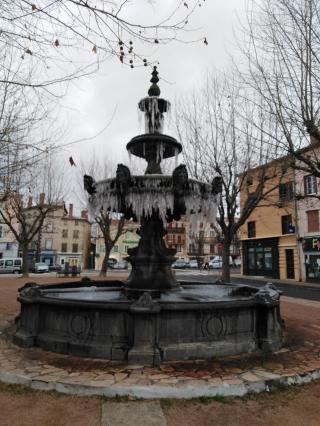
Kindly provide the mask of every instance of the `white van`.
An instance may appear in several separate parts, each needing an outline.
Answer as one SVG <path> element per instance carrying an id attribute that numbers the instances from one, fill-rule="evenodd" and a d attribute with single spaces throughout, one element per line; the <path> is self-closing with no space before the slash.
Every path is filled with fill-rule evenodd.
<path id="1" fill-rule="evenodd" d="M 0 273 L 14 273 L 16 274 L 21 273 L 22 267 L 22 258 L 4 258 L 0 259 Z"/>

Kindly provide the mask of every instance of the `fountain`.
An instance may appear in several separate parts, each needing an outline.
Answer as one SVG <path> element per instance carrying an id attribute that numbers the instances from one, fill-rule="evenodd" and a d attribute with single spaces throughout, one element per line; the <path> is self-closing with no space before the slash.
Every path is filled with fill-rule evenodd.
<path id="1" fill-rule="evenodd" d="M 211 223 L 215 221 L 216 206 L 221 187 L 220 179 L 215 177 L 210 185 L 190 178 L 184 165 L 177 166 L 171 175 L 162 175 L 161 162 L 167 158 L 176 157 L 182 150 L 181 144 L 171 137 L 162 133 L 164 115 L 170 108 L 169 102 L 160 98 L 158 72 L 154 66 L 148 96 L 139 102 L 139 110 L 144 113 L 146 133 L 135 137 L 126 145 L 129 153 L 147 160 L 147 167 L 144 176 L 132 176 L 129 168 L 121 164 L 117 167 L 116 177 L 97 182 L 90 176 L 84 176 L 84 186 L 89 195 L 89 207 L 92 215 L 104 211 L 121 213 L 128 219 L 138 220 L 141 226 L 139 230 L 140 240 L 138 246 L 128 251 L 128 259 L 132 267 L 130 275 L 126 281 L 95 281 L 85 278 L 78 282 L 44 286 L 28 283 L 19 290 L 21 313 L 18 318 L 14 341 L 21 346 L 39 346 L 52 351 L 153 365 L 157 365 L 163 360 L 178 360 L 222 356 L 257 351 L 272 351 L 281 348 L 282 326 L 279 309 L 279 293 L 270 283 L 261 289 L 251 286 L 240 286 L 216 282 L 208 284 L 178 282 L 171 270 L 171 265 L 174 261 L 175 250 L 167 248 L 163 238 L 166 232 L 166 224 L 185 215 L 192 224 L 204 218 Z"/>

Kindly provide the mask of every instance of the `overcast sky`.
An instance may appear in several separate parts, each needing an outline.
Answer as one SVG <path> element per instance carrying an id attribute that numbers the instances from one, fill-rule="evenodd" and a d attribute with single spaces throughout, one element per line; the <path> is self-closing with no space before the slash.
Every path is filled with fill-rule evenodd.
<path id="1" fill-rule="evenodd" d="M 104 132 L 92 140 L 76 144 L 68 148 L 65 152 L 66 162 L 70 154 L 78 164 L 94 152 L 98 156 L 109 155 L 115 163 L 126 161 L 127 155 L 125 148 L 130 139 L 141 132 L 141 126 L 138 121 L 137 104 L 140 99 L 147 95 L 150 77 L 151 67 L 144 67 L 131 69 L 121 64 L 117 58 L 113 58 L 102 65 L 99 73 L 77 82 L 71 86 L 66 97 L 62 103 L 68 108 L 63 110 L 60 119 L 68 128 L 65 142 L 95 135 L 111 120 L 110 124 Z M 229 55 L 237 53 L 235 34 L 237 39 L 242 36 L 237 32 L 238 20 L 244 18 L 246 0 L 206 0 L 202 7 L 197 9 L 190 20 L 190 27 L 199 29 L 186 37 L 195 39 L 203 37 L 207 37 L 208 43 L 207 47 L 202 41 L 192 44 L 186 44 L 175 42 L 164 45 L 152 46 L 152 51 L 146 47 L 147 59 L 159 59 L 158 69 L 160 80 L 161 96 L 172 102 L 182 94 L 187 92 L 200 85 L 207 71 L 213 69 L 220 70 L 228 66 L 230 60 Z M 128 17 L 135 21 L 143 16 L 160 16 L 166 13 L 173 0 L 161 0 L 156 3 L 156 8 L 152 7 L 137 9 L 138 2 L 133 2 L 126 12 Z"/>

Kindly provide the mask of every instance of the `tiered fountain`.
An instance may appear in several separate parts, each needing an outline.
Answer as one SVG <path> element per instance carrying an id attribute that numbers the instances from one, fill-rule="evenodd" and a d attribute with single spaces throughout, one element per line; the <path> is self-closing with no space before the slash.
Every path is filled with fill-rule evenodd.
<path id="1" fill-rule="evenodd" d="M 89 206 L 92 214 L 98 214 L 101 210 L 120 213 L 127 219 L 139 220 L 141 226 L 139 231 L 140 239 L 138 246 L 130 250 L 128 259 L 132 266 L 129 278 L 125 281 L 93 281 L 85 278 L 80 282 L 41 286 L 30 283 L 20 289 L 21 314 L 18 319 L 14 341 L 23 346 L 38 346 L 59 352 L 155 365 L 164 360 L 207 358 L 260 350 L 267 351 L 278 349 L 281 344 L 282 329 L 279 311 L 279 294 L 271 284 L 260 290 L 254 287 L 217 283 L 206 284 L 178 282 L 170 269 L 175 257 L 175 250 L 167 248 L 163 238 L 166 232 L 165 223 L 180 219 L 183 214 L 192 223 L 205 218 L 211 223 L 215 220 L 216 204 L 221 188 L 221 182 L 216 177 L 209 185 L 190 178 L 184 165 L 177 166 L 171 175 L 163 175 L 161 171 L 161 160 L 179 155 L 182 149 L 181 144 L 171 137 L 162 133 L 164 113 L 169 110 L 169 101 L 159 98 L 158 73 L 154 66 L 148 97 L 139 101 L 139 108 L 145 115 L 146 133 L 133 138 L 127 145 L 127 150 L 133 155 L 143 158 L 147 161 L 147 168 L 144 176 L 132 176 L 128 167 L 119 164 L 115 178 L 96 182 L 89 176 L 84 176 L 84 184 L 89 196 Z"/>

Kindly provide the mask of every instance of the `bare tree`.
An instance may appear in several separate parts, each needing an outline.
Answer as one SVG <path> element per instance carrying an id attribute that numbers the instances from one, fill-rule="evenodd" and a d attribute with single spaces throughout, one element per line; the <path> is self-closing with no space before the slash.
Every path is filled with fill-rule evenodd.
<path id="1" fill-rule="evenodd" d="M 268 113 L 269 119 L 273 123 L 272 130 L 260 128 L 270 139 L 270 143 L 273 147 L 277 145 L 284 154 L 289 154 L 293 157 L 292 166 L 300 169 L 319 177 L 320 171 L 319 145 L 320 141 L 320 10 L 320 0 L 251 0 L 248 12 L 248 24 L 245 29 L 247 38 L 247 42 L 242 50 L 247 59 L 248 71 L 241 70 L 241 74 L 248 87 L 254 91 L 264 102 L 260 105 L 255 104 L 256 108 L 264 108 L 264 114 Z M 302 149 L 309 145 L 308 150 Z"/>
<path id="2" fill-rule="evenodd" d="M 5 194 L 2 195 L 0 213 L 1 220 L 10 229 L 19 245 L 23 260 L 22 272 L 24 277 L 28 275 L 29 265 L 28 254 L 31 243 L 41 231 L 45 218 L 61 204 L 63 197 L 63 172 L 48 155 L 47 158 L 38 163 L 37 167 L 20 169 L 16 170 L 14 179 L 10 180 L 10 187 L 8 186 Z"/>
<path id="3" fill-rule="evenodd" d="M 261 110 L 255 111 L 250 103 L 243 101 L 242 90 L 233 78 L 215 78 L 210 75 L 204 88 L 191 96 L 182 100 L 177 107 L 176 125 L 180 138 L 184 145 L 184 156 L 189 172 L 194 177 L 210 183 L 214 177 L 219 176 L 222 186 L 222 192 L 218 202 L 218 210 L 217 223 L 223 238 L 222 258 L 223 262 L 222 279 L 226 282 L 230 282 L 230 271 L 229 258 L 231 245 L 240 227 L 244 224 L 251 214 L 277 187 L 282 176 L 275 165 L 273 172 L 270 165 L 262 166 L 273 159 L 274 152 L 268 148 L 267 132 L 260 131 L 266 126 L 265 117 L 261 115 Z M 247 185 L 250 170 L 259 166 L 254 185 Z M 240 211 L 240 190 L 245 194 Z M 279 176 L 275 183 L 274 176 Z M 260 126 L 255 125 L 259 120 Z"/>
<path id="4" fill-rule="evenodd" d="M 101 265 L 100 276 L 105 278 L 108 268 L 108 259 L 109 261 L 111 251 L 121 235 L 122 235 L 127 231 L 126 222 L 123 216 L 117 218 L 117 215 L 107 212 L 100 211 L 99 215 L 95 217 L 95 220 L 98 225 L 103 237 L 105 249 L 104 252 L 104 257 Z"/>
<path id="5" fill-rule="evenodd" d="M 108 262 L 111 252 L 121 235 L 125 234 L 128 230 L 128 223 L 120 213 L 105 211 L 101 209 L 98 215 L 94 215 L 91 219 L 96 222 L 103 238 L 104 244 L 104 257 L 101 265 L 100 274 L 102 277 L 106 276 L 108 268 Z M 116 168 L 115 162 L 109 157 L 98 157 L 93 153 L 92 157 L 83 162 L 80 166 L 78 175 L 79 191 L 78 190 L 80 204 L 86 207 L 88 206 L 88 195 L 85 191 L 83 185 L 83 176 L 86 175 L 92 176 L 96 180 L 100 180 L 115 176 Z"/>
<path id="6" fill-rule="evenodd" d="M 0 54 L 2 67 L 6 68 L 7 63 L 4 52 L 8 46 L 13 49 L 16 62 L 22 64 L 19 73 L 0 78 L 0 82 L 46 88 L 53 83 L 60 83 L 89 73 L 96 69 L 102 61 L 115 56 L 120 62 L 131 67 L 145 66 L 152 62 L 145 55 L 143 46 L 147 44 L 157 47 L 160 43 L 165 44 L 173 40 L 179 40 L 179 34 L 186 34 L 189 17 L 202 0 L 174 1 L 164 16 L 159 15 L 157 8 L 160 2 L 148 0 L 141 2 L 130 2 L 126 0 L 66 0 L 62 1 L 38 0 L 1 0 L 0 5 L 0 25 L 1 29 Z M 30 63 L 36 64 L 38 72 L 26 77 L 25 71 Z M 145 13 L 139 14 L 142 9 Z"/>

